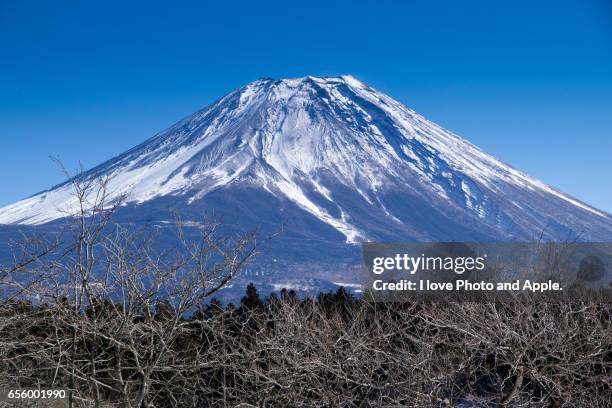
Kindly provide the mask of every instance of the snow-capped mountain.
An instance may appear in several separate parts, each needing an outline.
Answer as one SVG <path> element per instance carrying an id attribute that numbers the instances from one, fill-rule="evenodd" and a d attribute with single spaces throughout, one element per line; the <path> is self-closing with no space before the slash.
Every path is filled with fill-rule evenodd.
<path id="1" fill-rule="evenodd" d="M 548 239 L 563 240 L 578 237 L 600 241 L 612 239 L 612 217 L 504 164 L 467 141 L 431 122 L 397 101 L 350 76 L 332 77 L 310 77 L 276 80 L 264 79 L 253 82 L 233 92 L 132 149 L 86 172 L 86 178 L 111 176 L 109 188 L 114 194 L 129 194 L 128 204 L 121 210 L 120 219 L 153 222 L 168 220 L 170 209 L 193 215 L 215 211 L 237 227 L 263 226 L 272 229 L 282 224 L 286 230 L 277 251 L 308 247 L 315 255 L 330 243 L 341 245 L 365 241 L 464 240 L 528 240 L 542 235 Z M 1 209 L 0 224 L 43 224 L 61 218 L 75 204 L 70 184 L 63 184 Z"/>

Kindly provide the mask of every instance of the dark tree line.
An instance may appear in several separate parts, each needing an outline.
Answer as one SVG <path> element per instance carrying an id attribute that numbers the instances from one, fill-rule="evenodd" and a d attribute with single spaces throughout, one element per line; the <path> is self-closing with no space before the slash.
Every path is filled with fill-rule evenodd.
<path id="1" fill-rule="evenodd" d="M 336 293 L 320 294 L 316 299 L 300 298 L 289 290 L 261 299 L 252 283 L 239 305 L 223 305 L 214 299 L 188 317 L 166 301 L 156 305 L 149 318 L 146 311 L 133 315 L 128 323 L 116 317 L 121 305 L 108 300 L 89 307 L 80 313 L 67 314 L 70 304 L 36 305 L 21 301 L 4 304 L 0 310 L 0 382 L 25 387 L 57 387 L 74 390 L 74 406 L 377 406 L 449 407 L 472 403 L 478 406 L 607 407 L 612 399 L 612 351 L 610 306 L 601 304 L 540 304 L 519 302 L 498 304 L 411 303 L 378 304 L 355 298 L 341 288 Z M 163 349 L 156 348 L 157 341 L 166 343 Z"/>

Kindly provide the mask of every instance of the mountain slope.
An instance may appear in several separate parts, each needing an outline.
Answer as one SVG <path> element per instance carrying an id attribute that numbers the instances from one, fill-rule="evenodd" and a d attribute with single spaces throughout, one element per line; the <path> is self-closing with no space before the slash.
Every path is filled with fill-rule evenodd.
<path id="1" fill-rule="evenodd" d="M 121 211 L 124 220 L 150 222 L 166 220 L 171 209 L 194 215 L 211 211 L 228 216 L 237 227 L 286 224 L 285 243 L 277 250 L 310 241 L 315 249 L 320 242 L 355 243 L 368 240 L 389 241 L 412 240 L 525 240 L 544 235 L 547 239 L 562 240 L 578 236 L 590 240 L 610 240 L 612 236 L 612 216 L 561 193 L 497 160 L 463 139 L 429 121 L 395 100 L 369 87 L 350 76 L 254 81 L 237 90 L 125 153 L 85 173 L 86 178 L 112 176 L 109 189 L 115 194 L 129 193 L 129 205 Z M 0 224 L 42 224 L 61 218 L 75 204 L 69 184 L 63 184 L 0 210 Z"/>

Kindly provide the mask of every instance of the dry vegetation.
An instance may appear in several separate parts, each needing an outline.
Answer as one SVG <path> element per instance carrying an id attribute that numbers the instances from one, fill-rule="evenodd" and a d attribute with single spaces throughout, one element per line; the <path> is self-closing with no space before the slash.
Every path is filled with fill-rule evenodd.
<path id="1" fill-rule="evenodd" d="M 253 235 L 225 239 L 217 234 L 217 224 L 200 225 L 200 240 L 185 240 L 178 225 L 179 246 L 160 254 L 152 237 L 110 224 L 113 209 L 120 205 L 121 199 L 110 200 L 103 183 L 74 182 L 79 204 L 70 232 L 60 240 L 30 238 L 12 246 L 15 262 L 2 270 L 2 303 L 0 307 L 0 384 L 23 387 L 49 387 L 71 389 L 73 406 L 163 407 L 168 406 L 241 406 L 352 407 L 375 406 L 439 407 L 482 406 L 505 407 L 610 407 L 612 399 L 612 330 L 609 305 L 586 302 L 571 304 L 538 304 L 528 301 L 482 304 L 424 303 L 375 303 L 352 297 L 343 290 L 319 296 L 316 300 L 299 299 L 290 291 L 262 300 L 251 285 L 240 305 L 224 307 L 211 299 L 256 251 Z"/>

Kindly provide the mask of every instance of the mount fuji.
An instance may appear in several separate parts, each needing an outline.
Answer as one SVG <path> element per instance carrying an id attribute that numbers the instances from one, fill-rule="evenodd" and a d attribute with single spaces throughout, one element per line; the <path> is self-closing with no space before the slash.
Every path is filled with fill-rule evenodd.
<path id="1" fill-rule="evenodd" d="M 263 231 L 284 231 L 272 241 L 266 259 L 299 261 L 315 264 L 353 258 L 358 243 L 368 241 L 528 241 L 537 238 L 558 241 L 577 238 L 590 241 L 612 241 L 612 216 L 558 191 L 500 161 L 460 137 L 431 122 L 394 99 L 349 76 L 329 77 L 307 77 L 292 79 L 260 79 L 234 91 L 132 149 L 82 174 L 87 179 L 110 176 L 109 190 L 115 195 L 128 194 L 128 201 L 117 214 L 119 221 L 166 225 L 175 211 L 194 219 L 209 213 L 221 216 L 229 229 L 243 230 L 255 227 Z M 0 209 L 0 223 L 38 226 L 56 223 L 76 204 L 69 182 Z"/>

